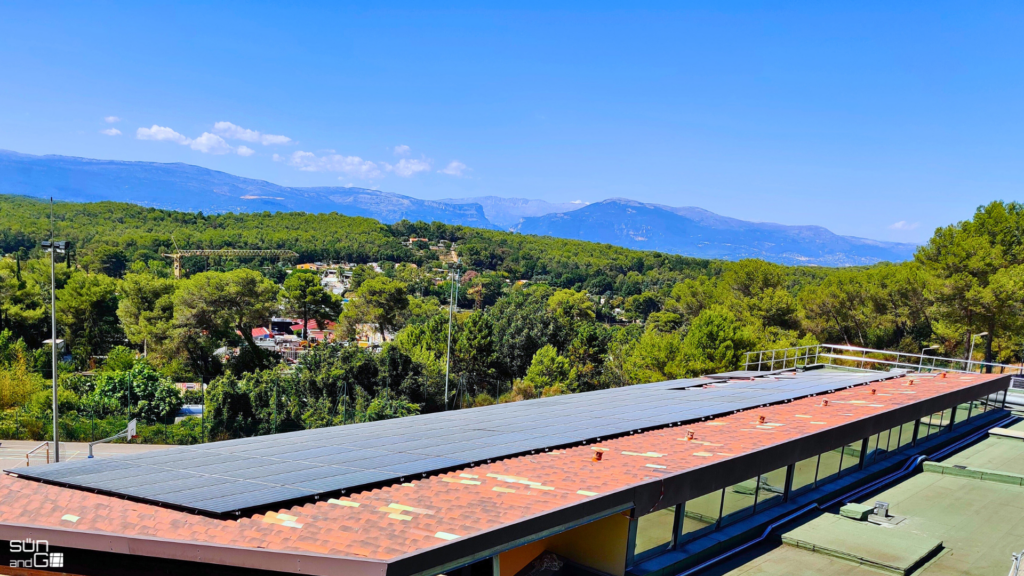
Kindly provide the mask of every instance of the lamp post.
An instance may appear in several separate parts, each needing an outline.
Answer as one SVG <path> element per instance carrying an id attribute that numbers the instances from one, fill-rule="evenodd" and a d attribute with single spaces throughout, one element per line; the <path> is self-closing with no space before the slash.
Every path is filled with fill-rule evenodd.
<path id="1" fill-rule="evenodd" d="M 55 317 L 55 255 L 58 250 L 65 253 L 70 249 L 70 241 L 54 241 L 54 229 L 53 200 L 51 196 L 51 229 L 50 240 L 41 242 L 41 246 L 49 251 L 51 255 L 51 331 L 52 373 L 52 395 L 54 458 L 55 463 L 60 461 L 59 430 L 58 390 L 56 322 Z"/>
<path id="2" fill-rule="evenodd" d="M 919 369 L 918 371 L 920 372 L 923 366 L 923 360 L 926 352 L 930 350 L 933 350 L 938 349 L 938 346 L 931 346 L 929 347 L 923 348 L 921 352 L 921 357 L 919 361 Z"/>
<path id="3" fill-rule="evenodd" d="M 980 333 L 971 335 L 971 343 L 968 361 L 967 367 L 967 371 L 970 372 L 973 361 L 973 353 L 975 338 L 981 336 L 987 336 L 989 332 L 984 332 Z"/>

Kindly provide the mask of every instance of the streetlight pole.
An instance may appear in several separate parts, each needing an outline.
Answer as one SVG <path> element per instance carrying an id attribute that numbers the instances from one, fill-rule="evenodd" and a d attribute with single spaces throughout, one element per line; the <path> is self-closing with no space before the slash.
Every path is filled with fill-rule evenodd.
<path id="1" fill-rule="evenodd" d="M 971 337 L 971 343 L 968 361 L 967 370 L 969 372 L 971 371 L 971 367 L 973 363 L 973 351 L 975 342 L 975 338 L 981 336 L 987 336 L 989 332 L 984 332 L 977 334 L 973 334 Z"/>
<path id="2" fill-rule="evenodd" d="M 57 345 L 55 311 L 55 260 L 56 246 L 54 240 L 53 198 L 51 196 L 51 228 L 50 241 L 43 246 L 49 245 L 51 256 L 51 327 L 52 377 L 52 403 L 54 454 L 54 462 L 60 462 L 59 434 L 58 387 L 57 362 Z"/>
<path id="3" fill-rule="evenodd" d="M 446 358 L 445 389 L 445 394 L 444 398 L 445 404 L 445 411 L 448 407 L 449 373 L 450 367 L 450 355 L 452 330 L 453 310 L 458 295 L 457 288 L 458 268 L 457 264 L 451 269 L 452 277 L 452 282 L 450 294 L 449 319 Z"/>

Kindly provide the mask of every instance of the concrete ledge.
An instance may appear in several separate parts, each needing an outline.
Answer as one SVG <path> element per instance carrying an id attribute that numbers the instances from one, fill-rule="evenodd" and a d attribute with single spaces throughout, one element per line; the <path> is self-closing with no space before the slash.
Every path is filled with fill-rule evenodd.
<path id="1" fill-rule="evenodd" d="M 827 514 L 782 535 L 782 543 L 791 546 L 873 568 L 889 574 L 905 576 L 926 562 L 942 549 L 943 542 L 908 531 L 892 530 L 830 514 Z"/>
<path id="2" fill-rule="evenodd" d="M 992 437 L 1019 440 L 1024 440 L 1024 431 L 1001 428 L 994 428 L 989 431 L 989 435 Z"/>
<path id="3" fill-rule="evenodd" d="M 866 520 L 873 511 L 874 509 L 872 506 L 860 504 L 851 503 L 845 505 L 840 508 L 840 515 L 844 517 L 860 521 Z"/>
<path id="4" fill-rule="evenodd" d="M 935 473 L 973 479 L 983 481 L 995 482 L 1017 486 L 1024 486 L 1024 476 L 1007 472 L 997 471 L 954 465 L 938 462 L 925 462 L 923 468 L 925 472 Z"/>

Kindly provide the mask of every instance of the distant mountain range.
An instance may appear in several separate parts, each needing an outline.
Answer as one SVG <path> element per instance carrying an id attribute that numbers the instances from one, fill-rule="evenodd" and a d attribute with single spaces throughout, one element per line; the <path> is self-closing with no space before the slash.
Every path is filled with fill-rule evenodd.
<path id="1" fill-rule="evenodd" d="M 402 219 L 432 221 L 613 244 L 630 248 L 718 259 L 760 258 L 778 263 L 832 266 L 862 265 L 883 261 L 901 261 L 911 258 L 917 245 L 877 241 L 835 234 L 822 227 L 749 222 L 726 217 L 695 207 L 672 207 L 617 198 L 595 203 L 552 203 L 541 200 L 490 196 L 432 201 L 370 189 L 350 187 L 287 187 L 181 163 L 160 163 L 99 160 L 54 155 L 38 156 L 0 150 L 0 193 L 82 202 L 111 200 L 167 209 L 213 213 L 272 211 L 337 212 L 392 223 Z"/>
<path id="2" fill-rule="evenodd" d="M 54 198 L 67 201 L 90 202 L 107 200 L 133 203 L 146 206 L 184 211 L 223 212 L 300 211 L 319 213 L 334 211 L 348 215 L 370 217 L 389 224 L 402 219 L 432 221 L 496 229 L 486 217 L 480 204 L 458 204 L 418 199 L 402 195 L 355 187 L 329 187 L 297 188 L 280 186 L 266 181 L 250 179 L 183 163 L 162 163 L 98 160 L 54 155 L 36 156 L 0 150 L 0 193 Z"/>
<path id="3" fill-rule="evenodd" d="M 493 196 L 478 197 L 455 199 L 444 199 L 439 201 L 454 204 L 477 204 L 481 205 L 488 220 L 494 224 L 504 229 L 510 229 L 521 223 L 524 218 L 543 216 L 547 214 L 568 212 L 587 206 L 585 202 L 553 203 L 536 199 L 508 198 Z"/>
<path id="4" fill-rule="evenodd" d="M 751 222 L 725 217 L 697 207 L 672 207 L 617 198 L 588 205 L 570 212 L 526 218 L 513 229 L 518 232 L 607 243 L 630 248 L 699 256 L 705 258 L 733 260 L 745 258 L 757 258 L 785 264 L 834 266 L 863 265 L 884 261 L 902 261 L 911 258 L 917 246 L 913 244 L 885 242 L 835 234 L 820 226 L 796 226 Z"/>

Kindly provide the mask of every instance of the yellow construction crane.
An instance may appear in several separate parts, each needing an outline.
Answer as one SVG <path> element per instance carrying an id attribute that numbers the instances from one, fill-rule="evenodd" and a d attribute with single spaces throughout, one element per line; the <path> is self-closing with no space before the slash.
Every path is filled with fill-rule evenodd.
<path id="1" fill-rule="evenodd" d="M 224 249 L 222 250 L 178 250 L 172 254 L 164 254 L 162 256 L 172 258 L 175 277 L 177 279 L 181 279 L 181 258 L 188 256 L 222 256 L 245 257 L 275 256 L 286 257 L 298 257 L 297 253 L 290 250 L 244 250 Z"/>

